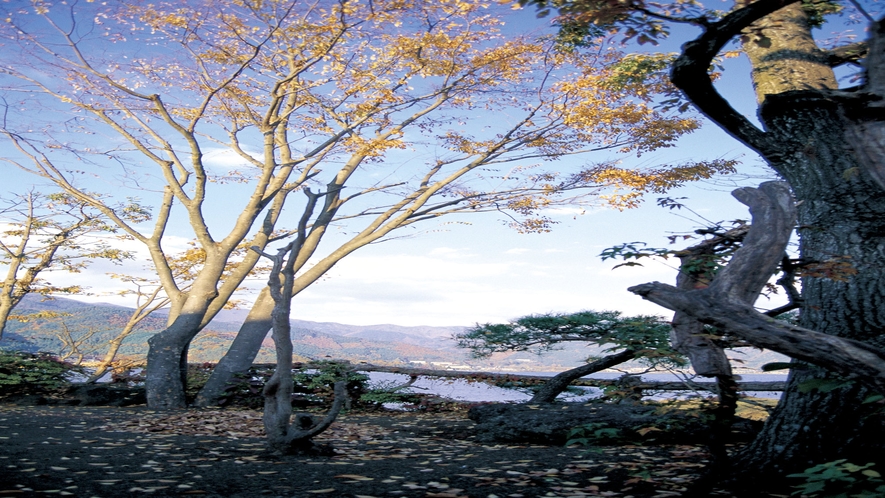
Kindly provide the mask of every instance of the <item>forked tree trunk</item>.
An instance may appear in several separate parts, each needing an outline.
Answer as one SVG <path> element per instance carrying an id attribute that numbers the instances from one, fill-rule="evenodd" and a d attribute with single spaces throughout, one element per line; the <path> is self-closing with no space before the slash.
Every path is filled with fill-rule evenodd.
<path id="1" fill-rule="evenodd" d="M 273 374 L 263 389 L 264 401 L 263 422 L 269 445 L 274 450 L 284 454 L 324 453 L 323 449 L 312 443 L 312 438 L 326 430 L 334 421 L 347 400 L 346 381 L 342 380 L 335 383 L 333 404 L 324 419 L 318 422 L 311 416 L 307 415 L 296 417 L 295 424 L 291 423 L 293 383 L 292 371 L 293 363 L 293 348 L 291 336 L 290 313 L 293 288 L 295 256 L 292 252 L 293 247 L 298 247 L 303 240 L 303 232 L 306 218 L 302 218 L 298 239 L 280 250 L 275 257 L 262 253 L 274 262 L 268 282 L 268 289 L 274 303 L 272 312 L 273 326 L 273 338 L 276 351 L 276 366 Z M 312 195 L 311 200 L 315 203 L 316 197 Z M 290 259 L 285 261 L 288 253 Z"/>

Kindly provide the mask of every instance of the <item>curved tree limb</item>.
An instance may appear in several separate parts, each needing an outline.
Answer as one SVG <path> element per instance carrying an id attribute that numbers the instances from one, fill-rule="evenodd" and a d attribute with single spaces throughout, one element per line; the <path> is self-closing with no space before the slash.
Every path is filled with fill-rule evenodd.
<path id="1" fill-rule="evenodd" d="M 346 385 L 346 381 L 337 381 L 334 385 L 334 400 L 332 405 L 323 420 L 305 429 L 297 430 L 292 426 L 285 438 L 285 442 L 289 447 L 297 446 L 299 442 L 306 442 L 328 429 L 335 420 L 343 407 L 347 398 Z"/>
<path id="2" fill-rule="evenodd" d="M 735 197 L 750 208 L 753 223 L 741 249 L 736 252 L 729 265 L 719 272 L 708 288 L 688 291 L 658 282 L 643 284 L 627 289 L 641 297 L 669 309 L 682 312 L 705 323 L 713 325 L 756 346 L 770 349 L 831 370 L 842 376 L 861 380 L 880 392 L 885 392 L 885 351 L 865 343 L 806 329 L 775 320 L 757 311 L 745 298 L 762 287 L 773 272 L 783 254 L 795 216 L 795 210 L 786 185 L 780 182 L 766 182 L 757 189 L 745 188 L 734 191 Z"/>
<path id="3" fill-rule="evenodd" d="M 754 22 L 798 0 L 760 0 L 740 9 L 736 10 L 714 23 L 707 24 L 704 33 L 698 38 L 683 45 L 681 54 L 673 64 L 671 74 L 671 82 L 686 94 L 690 101 L 704 114 L 733 136 L 769 159 L 782 153 L 780 146 L 730 105 L 730 103 L 717 92 L 708 73 L 712 61 L 729 41 Z"/>
<path id="4" fill-rule="evenodd" d="M 856 42 L 831 49 L 824 52 L 827 57 L 826 62 L 832 67 L 836 67 L 848 63 L 857 63 L 869 54 L 869 47 L 867 42 Z"/>
<path id="5" fill-rule="evenodd" d="M 757 188 L 743 188 L 737 189 L 731 193 L 737 200 L 749 207 L 753 222 L 743 241 L 743 246 L 734 255 L 727 266 L 719 271 L 709 288 L 711 292 L 723 295 L 731 300 L 752 304 L 780 263 L 796 221 L 796 208 L 788 185 L 784 182 L 764 182 Z"/>
<path id="6" fill-rule="evenodd" d="M 574 380 L 603 370 L 633 359 L 637 356 L 637 351 L 630 349 L 625 349 L 624 351 L 601 358 L 597 360 L 560 373 L 553 377 L 542 386 L 529 401 L 532 403 L 550 403 L 554 402 L 556 397 L 566 389 Z"/>
<path id="7" fill-rule="evenodd" d="M 653 282 L 632 287 L 628 290 L 650 301 L 672 310 L 690 311 L 692 315 L 706 323 L 712 324 L 759 347 L 770 349 L 800 360 L 816 364 L 849 378 L 856 378 L 867 383 L 880 392 L 885 392 L 885 351 L 862 342 L 813 331 L 781 322 L 757 312 L 752 306 L 742 303 L 722 301 L 707 289 L 685 293 L 672 286 L 658 282 Z"/>

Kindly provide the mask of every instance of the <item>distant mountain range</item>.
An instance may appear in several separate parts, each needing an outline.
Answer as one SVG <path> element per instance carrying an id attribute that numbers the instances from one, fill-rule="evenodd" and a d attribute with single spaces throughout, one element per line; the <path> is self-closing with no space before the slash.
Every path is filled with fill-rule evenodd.
<path id="1" fill-rule="evenodd" d="M 467 327 L 375 325 L 362 326 L 291 319 L 293 344 L 297 361 L 335 359 L 391 365 L 411 365 L 432 368 L 460 367 L 476 370 L 560 371 L 582 364 L 588 356 L 599 356 L 601 348 L 570 343 L 567 349 L 547 353 L 541 356 L 524 352 L 495 354 L 492 358 L 481 360 L 470 358 L 468 351 L 456 347 L 453 336 Z M 26 323 L 10 321 L 0 343 L 0 348 L 30 351 L 45 351 L 64 356 L 71 351 L 71 342 L 81 341 L 77 348 L 90 359 L 103 355 L 108 341 L 122 329 L 133 309 L 105 303 L 94 304 L 63 298 L 44 300 L 39 296 L 27 296 L 14 312 L 20 314 L 49 311 L 69 314 L 64 317 L 34 320 Z M 248 310 L 223 310 L 195 339 L 189 351 L 191 362 L 216 362 L 223 355 L 245 318 Z M 121 355 L 132 360 L 143 359 L 147 352 L 147 338 L 165 327 L 166 313 L 160 312 L 144 320 L 121 348 Z M 746 348 L 732 355 L 740 359 L 739 367 L 757 369 L 766 363 L 784 361 L 784 357 L 772 352 Z M 274 357 L 272 341 L 268 336 L 256 360 L 260 363 L 273 363 Z"/>
<path id="2" fill-rule="evenodd" d="M 330 358 L 386 364 L 407 364 L 411 361 L 465 363 L 468 353 L 456 347 L 451 336 L 465 329 L 460 327 L 407 327 L 391 325 L 361 326 L 292 320 L 294 350 L 300 361 Z M 46 351 L 62 355 L 70 351 L 63 338 L 67 335 L 75 341 L 88 336 L 78 348 L 91 358 L 103 354 L 105 344 L 120 331 L 134 309 L 103 303 L 89 303 L 63 298 L 43 299 L 39 296 L 27 296 L 15 310 L 16 314 L 27 314 L 42 311 L 52 311 L 69 315 L 56 318 L 35 320 L 24 323 L 10 321 L 0 343 L 0 347 L 30 351 Z M 214 362 L 219 360 L 236 334 L 247 312 L 243 310 L 225 310 L 198 335 L 190 349 L 191 362 Z M 130 358 L 143 358 L 147 353 L 147 338 L 165 327 L 166 312 L 159 312 L 144 320 L 124 344 L 121 353 Z M 256 362 L 274 362 L 272 341 L 268 336 Z"/>

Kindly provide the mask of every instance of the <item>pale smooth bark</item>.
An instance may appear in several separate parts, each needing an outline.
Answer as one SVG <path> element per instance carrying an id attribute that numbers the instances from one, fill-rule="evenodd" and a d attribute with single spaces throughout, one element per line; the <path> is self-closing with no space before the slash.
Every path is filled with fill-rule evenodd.
<path id="1" fill-rule="evenodd" d="M 228 350 L 213 369 L 207 382 L 199 392 L 195 401 L 195 405 L 201 407 L 216 406 L 230 385 L 234 383 L 237 375 L 245 373 L 250 368 L 273 324 L 272 312 L 275 303 L 270 297 L 270 289 L 266 286 L 259 295 Z"/>

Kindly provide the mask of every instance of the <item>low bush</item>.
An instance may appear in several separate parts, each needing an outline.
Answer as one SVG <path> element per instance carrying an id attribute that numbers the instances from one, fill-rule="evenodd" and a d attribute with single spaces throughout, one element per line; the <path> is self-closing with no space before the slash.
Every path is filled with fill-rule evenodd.
<path id="1" fill-rule="evenodd" d="M 0 396 L 5 396 L 27 394 L 44 394 L 60 390 L 69 386 L 71 378 L 78 374 L 83 374 L 83 369 L 74 365 L 62 361 L 48 353 L 29 353 L 17 351 L 0 350 Z"/>
<path id="2" fill-rule="evenodd" d="M 830 498 L 871 498 L 885 496 L 885 486 L 879 472 L 872 469 L 874 464 L 857 465 L 849 462 L 845 459 L 841 459 L 807 468 L 803 473 L 787 475 L 791 478 L 803 479 L 804 483 L 794 486 L 797 490 L 792 494 L 809 497 Z"/>
<path id="3" fill-rule="evenodd" d="M 332 403 L 334 383 L 340 380 L 346 380 L 348 396 L 357 403 L 367 391 L 368 376 L 351 370 L 347 364 L 329 361 L 310 369 L 299 368 L 293 369 L 293 379 L 295 383 L 293 394 L 293 408 L 307 408 L 313 406 L 327 406 Z M 264 385 L 273 373 L 273 367 L 254 366 L 245 373 L 237 376 L 236 381 L 230 385 L 221 401 L 222 406 L 238 406 L 253 409 L 262 409 L 264 402 L 262 392 Z M 204 372 L 193 372 L 193 377 L 199 384 L 199 377 L 208 375 L 209 369 Z"/>

